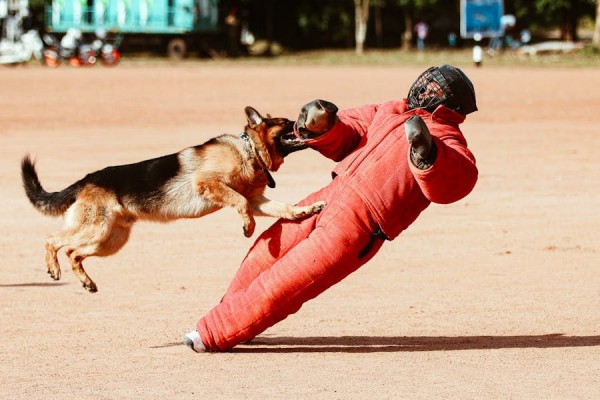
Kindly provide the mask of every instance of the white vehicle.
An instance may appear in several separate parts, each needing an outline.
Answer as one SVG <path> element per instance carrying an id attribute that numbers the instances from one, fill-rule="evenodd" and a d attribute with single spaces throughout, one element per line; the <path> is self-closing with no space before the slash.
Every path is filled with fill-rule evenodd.
<path id="1" fill-rule="evenodd" d="M 0 64 L 15 64 L 26 63 L 33 59 L 41 60 L 44 46 L 39 34 L 36 30 L 31 30 L 21 35 L 18 40 L 12 40 L 4 38 L 0 41 Z"/>
<path id="2" fill-rule="evenodd" d="M 4 64 L 13 65 L 27 62 L 34 58 L 41 59 L 43 51 L 43 43 L 38 32 L 33 30 L 23 33 L 23 19 L 29 15 L 28 4 L 28 0 L 0 0 L 0 20 L 2 28 L 0 32 L 0 64 Z"/>

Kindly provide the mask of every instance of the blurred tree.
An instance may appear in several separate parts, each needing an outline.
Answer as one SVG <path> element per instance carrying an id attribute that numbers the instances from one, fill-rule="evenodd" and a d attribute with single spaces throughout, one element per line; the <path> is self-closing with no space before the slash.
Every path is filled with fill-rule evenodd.
<path id="1" fill-rule="evenodd" d="M 576 41 L 579 39 L 578 30 L 578 23 L 582 16 L 594 16 L 597 0 L 505 0 L 506 12 L 514 12 L 518 21 L 520 20 L 522 25 L 525 20 L 527 25 L 538 25 L 545 28 L 558 27 L 560 31 L 560 36 L 561 40 L 567 40 Z"/>
<path id="2" fill-rule="evenodd" d="M 402 46 L 405 50 L 410 48 L 413 41 L 415 18 L 419 17 L 423 12 L 429 8 L 433 8 L 433 6 L 439 5 L 438 9 L 443 10 L 447 9 L 448 3 L 441 0 L 392 0 L 402 7 L 404 18 L 404 31 L 402 37 Z"/>
<path id="3" fill-rule="evenodd" d="M 382 11 L 383 6 L 384 2 L 383 0 L 374 0 L 372 2 L 374 10 L 374 27 L 376 39 L 376 43 L 377 47 L 382 47 L 383 42 Z"/>
<path id="4" fill-rule="evenodd" d="M 52 0 L 29 0 L 29 9 L 31 17 L 31 21 L 32 27 L 41 31 L 45 29 L 45 7 L 52 5 Z"/>
<path id="5" fill-rule="evenodd" d="M 352 46 L 353 42 L 353 12 L 352 3 L 348 0 L 330 0 L 325 2 L 320 0 L 302 0 L 294 3 L 296 8 L 296 23 L 298 26 L 299 33 L 294 36 L 289 38 L 291 43 L 294 43 L 296 47 L 301 48 Z M 288 5 L 289 12 L 291 5 Z"/>
<path id="6" fill-rule="evenodd" d="M 599 51 L 600 49 L 600 0 L 597 0 L 596 8 L 596 12 L 595 27 L 593 38 L 593 44 Z"/>
<path id="7" fill-rule="evenodd" d="M 354 0 L 355 10 L 355 47 L 357 55 L 362 55 L 364 51 L 364 44 L 366 36 L 367 30 L 367 26 L 369 15 L 369 0 Z"/>
<path id="8" fill-rule="evenodd" d="M 536 5 L 537 11 L 540 13 L 544 12 L 548 15 L 559 16 L 560 20 L 561 40 L 577 40 L 577 25 L 576 6 L 577 0 L 537 0 Z"/>

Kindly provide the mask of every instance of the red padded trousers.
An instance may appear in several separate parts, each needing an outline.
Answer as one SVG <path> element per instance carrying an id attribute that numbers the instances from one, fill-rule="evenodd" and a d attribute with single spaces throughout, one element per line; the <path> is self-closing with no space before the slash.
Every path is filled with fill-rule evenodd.
<path id="1" fill-rule="evenodd" d="M 247 254 L 221 302 L 198 321 L 197 328 L 207 351 L 224 351 L 250 339 L 299 310 L 303 303 L 315 297 L 363 265 L 379 250 L 383 241 L 377 240 L 370 251 L 360 259 L 359 254 L 372 240 L 372 233 L 376 231 L 377 227 L 361 198 L 339 176 L 329 185 L 305 199 L 299 204 L 310 204 L 321 199 L 328 204 L 321 213 L 298 221 L 279 220 L 260 236 Z"/>

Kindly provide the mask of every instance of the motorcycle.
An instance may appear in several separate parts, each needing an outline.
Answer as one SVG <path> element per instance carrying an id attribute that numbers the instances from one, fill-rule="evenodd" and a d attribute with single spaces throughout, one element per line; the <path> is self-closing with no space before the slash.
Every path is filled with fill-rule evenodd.
<path id="1" fill-rule="evenodd" d="M 44 64 L 52 68 L 59 67 L 63 60 L 67 60 L 71 66 L 76 67 L 94 65 L 96 62 L 96 58 L 90 46 L 81 42 L 82 33 L 78 29 L 70 28 L 59 42 L 52 34 L 44 34 L 42 39 L 46 46 L 43 55 Z"/>
<path id="2" fill-rule="evenodd" d="M 72 67 L 90 66 L 95 65 L 99 58 L 104 65 L 111 66 L 118 64 L 120 60 L 120 53 L 118 49 L 121 39 L 119 36 L 113 43 L 109 43 L 106 39 L 106 35 L 100 31 L 96 32 L 96 39 L 90 43 L 83 42 L 81 33 L 78 29 L 70 28 L 59 42 L 54 36 L 47 34 L 43 35 L 43 41 L 46 45 L 43 55 L 44 64 L 52 68 L 57 68 L 65 59 Z"/>
<path id="3" fill-rule="evenodd" d="M 118 64 L 120 60 L 120 52 L 118 48 L 122 40 L 122 36 L 118 34 L 112 43 L 108 42 L 106 38 L 106 32 L 100 29 L 96 31 L 96 39 L 92 42 L 91 47 L 96 57 L 100 59 L 103 64 L 107 66 L 113 66 Z"/>

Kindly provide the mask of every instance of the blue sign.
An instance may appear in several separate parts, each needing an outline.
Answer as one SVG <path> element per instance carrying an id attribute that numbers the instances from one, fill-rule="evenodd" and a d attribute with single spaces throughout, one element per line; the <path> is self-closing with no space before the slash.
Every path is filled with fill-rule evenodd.
<path id="1" fill-rule="evenodd" d="M 461 37 L 466 38 L 471 38 L 478 33 L 483 37 L 494 37 L 502 35 L 504 30 L 501 21 L 503 13 L 503 0 L 461 0 Z"/>

